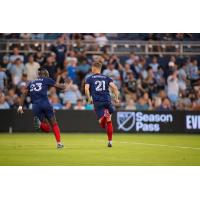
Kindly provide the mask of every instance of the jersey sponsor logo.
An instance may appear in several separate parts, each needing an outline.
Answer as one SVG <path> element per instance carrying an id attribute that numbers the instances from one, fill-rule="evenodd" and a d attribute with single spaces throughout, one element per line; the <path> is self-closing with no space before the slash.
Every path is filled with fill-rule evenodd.
<path id="1" fill-rule="evenodd" d="M 169 123 L 173 122 L 173 118 L 172 114 L 148 114 L 140 112 L 119 112 L 118 111 L 117 116 L 118 129 L 124 131 L 128 131 L 132 130 L 137 132 L 141 131 L 142 132 L 159 132 L 160 130 L 160 125 L 163 123 Z"/>
<path id="2" fill-rule="evenodd" d="M 196 130 L 200 130 L 200 115 L 186 115 L 186 129 L 190 130 L 195 129 Z"/>

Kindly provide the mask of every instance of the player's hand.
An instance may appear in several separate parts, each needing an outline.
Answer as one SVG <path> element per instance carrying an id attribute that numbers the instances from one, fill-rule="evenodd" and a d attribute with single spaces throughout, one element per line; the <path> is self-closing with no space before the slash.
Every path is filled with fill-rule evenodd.
<path id="1" fill-rule="evenodd" d="M 120 102 L 118 98 L 115 98 L 114 100 L 116 104 L 119 104 Z"/>
<path id="2" fill-rule="evenodd" d="M 71 86 L 73 82 L 72 81 L 70 78 L 66 78 L 66 81 L 65 82 L 70 86 Z"/>
<path id="3" fill-rule="evenodd" d="M 17 112 L 21 114 L 25 113 L 24 112 L 22 106 L 19 106 Z"/>

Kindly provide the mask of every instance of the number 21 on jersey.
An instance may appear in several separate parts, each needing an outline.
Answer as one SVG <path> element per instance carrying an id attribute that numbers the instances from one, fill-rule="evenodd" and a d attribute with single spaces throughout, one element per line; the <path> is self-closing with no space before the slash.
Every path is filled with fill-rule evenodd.
<path id="1" fill-rule="evenodd" d="M 95 83 L 96 89 L 95 87 L 96 91 L 104 91 L 105 89 L 105 81 L 101 81 L 97 80 L 99 81 L 95 81 Z"/>

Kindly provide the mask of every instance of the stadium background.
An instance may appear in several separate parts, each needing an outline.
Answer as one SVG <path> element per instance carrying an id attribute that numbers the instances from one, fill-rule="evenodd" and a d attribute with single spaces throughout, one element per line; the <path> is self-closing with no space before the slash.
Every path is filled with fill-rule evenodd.
<path id="1" fill-rule="evenodd" d="M 52 88 L 49 91 L 49 99 L 53 106 L 54 110 L 70 110 L 69 114 L 74 110 L 93 110 L 93 106 L 88 104 L 85 99 L 83 88 L 85 80 L 90 74 L 91 65 L 97 56 L 103 57 L 103 66 L 102 73 L 111 77 L 119 88 L 120 92 L 120 104 L 115 105 L 116 110 L 141 111 L 163 112 L 192 111 L 198 111 L 200 107 L 200 91 L 199 87 L 200 69 L 200 34 L 181 33 L 161 34 L 111 33 L 74 33 L 56 33 L 36 34 L 25 33 L 19 34 L 9 33 L 0 35 L 0 109 L 15 110 L 8 113 L 8 117 L 4 118 L 5 115 L 1 114 L 5 121 L 4 126 L 12 118 L 17 116 L 9 113 L 14 113 L 18 105 L 21 94 L 29 81 L 36 78 L 38 68 L 44 68 L 48 70 L 51 77 L 61 84 L 69 77 L 73 81 L 73 85 L 62 92 Z M 25 103 L 25 109 L 31 109 L 30 97 L 27 97 Z M 11 126 L 7 124 L 5 128 L 1 127 L 1 131 L 5 131 Z M 31 119 L 27 125 L 31 128 Z M 22 124 L 21 129 L 27 131 Z M 95 124 L 96 131 L 100 131 L 99 130 Z"/>

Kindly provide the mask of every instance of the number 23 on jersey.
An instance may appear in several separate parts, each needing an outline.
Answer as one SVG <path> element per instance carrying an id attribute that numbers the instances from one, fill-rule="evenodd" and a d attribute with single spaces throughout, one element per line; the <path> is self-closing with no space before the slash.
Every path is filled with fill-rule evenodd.
<path id="1" fill-rule="evenodd" d="M 30 92 L 35 91 L 37 92 L 41 90 L 42 88 L 42 83 L 34 83 L 36 84 L 31 84 L 30 87 Z"/>

